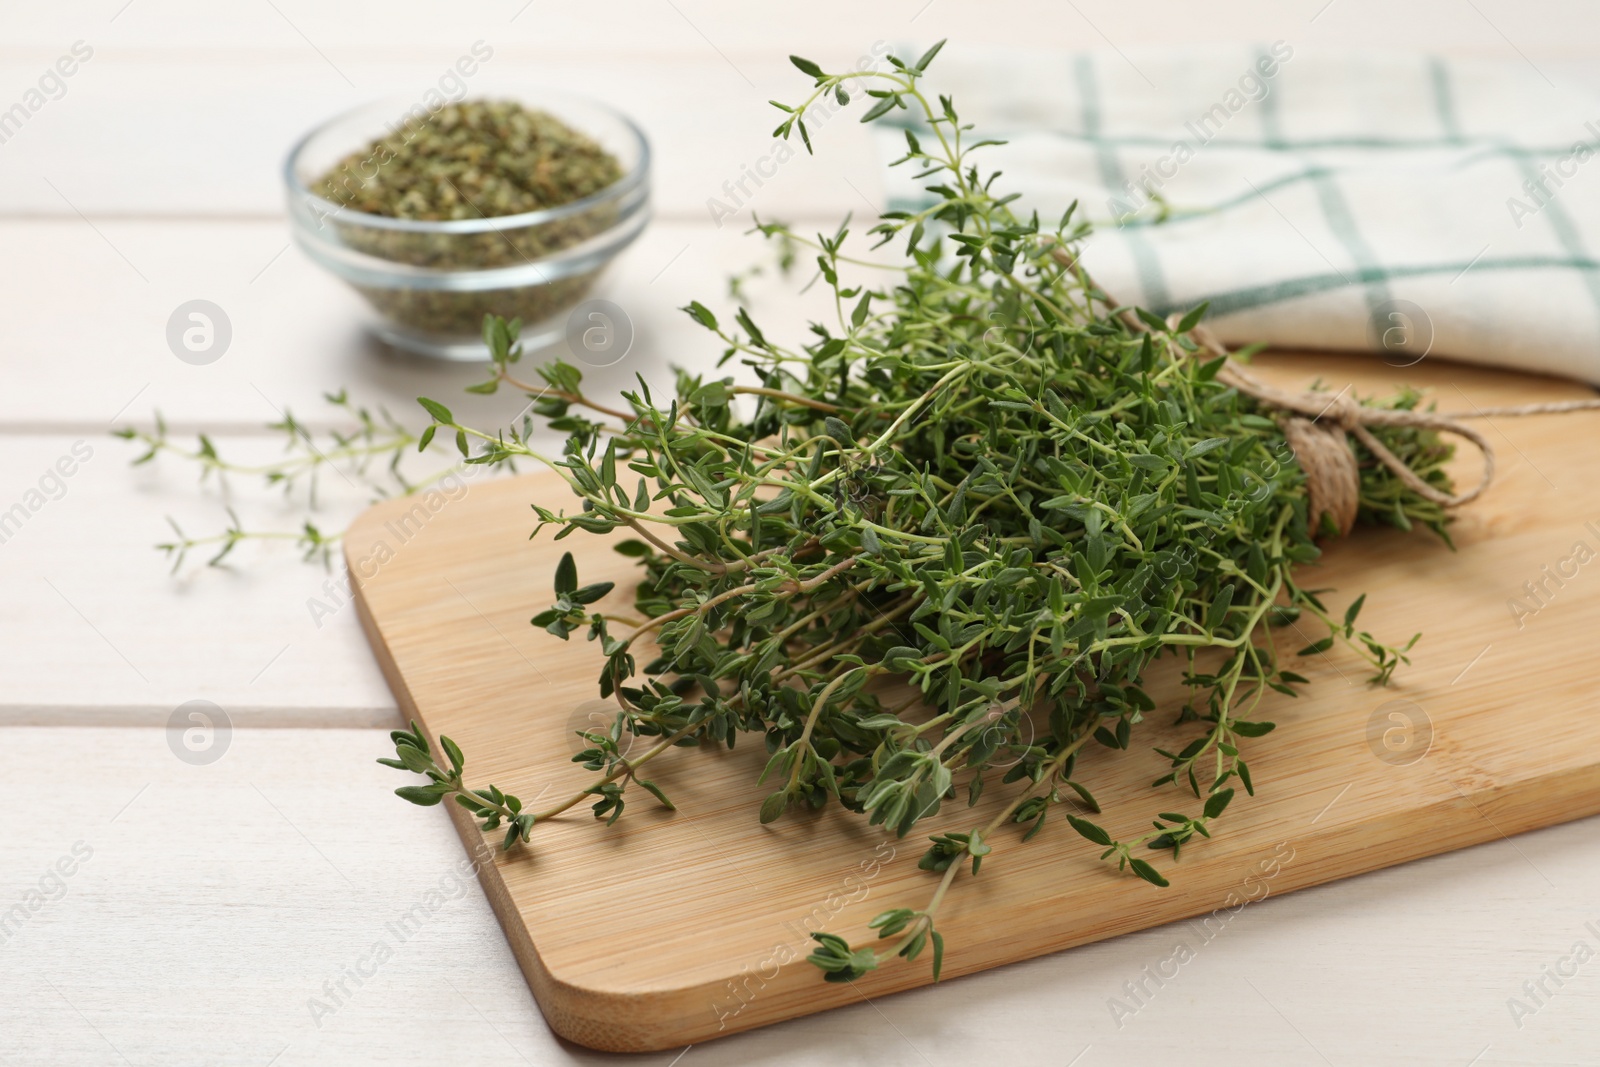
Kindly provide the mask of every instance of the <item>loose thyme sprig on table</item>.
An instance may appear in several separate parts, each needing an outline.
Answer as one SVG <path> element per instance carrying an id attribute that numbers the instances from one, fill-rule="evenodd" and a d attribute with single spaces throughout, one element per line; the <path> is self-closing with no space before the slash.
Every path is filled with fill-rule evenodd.
<path id="1" fill-rule="evenodd" d="M 554 603 L 531 620 L 562 640 L 582 631 L 606 657 L 596 684 L 618 712 L 575 759 L 594 775 L 536 814 L 496 786 L 468 787 L 461 750 L 442 736 L 443 766 L 420 730 L 396 731 L 394 765 L 428 779 L 397 792 L 419 805 L 453 798 L 513 846 L 579 803 L 614 823 L 634 785 L 671 804 L 641 773 L 669 750 L 760 734 L 769 756 L 760 778 L 771 790 L 752 818 L 765 822 L 834 803 L 901 837 L 943 814 L 920 867 L 939 876 L 925 903 L 877 915 L 869 945 L 818 932 L 811 960 L 834 982 L 930 949 L 936 979 L 946 950 L 937 915 L 964 871 L 975 877 L 993 851 L 1039 834 L 1053 810 L 1106 861 L 1158 887 L 1168 881 L 1151 860 L 1209 838 L 1240 788 L 1255 794 L 1245 746 L 1274 727 L 1258 716 L 1269 690 L 1292 696 L 1307 679 L 1282 665 L 1270 627 L 1321 630 L 1305 655 L 1345 645 L 1385 682 L 1408 652 L 1356 628 L 1360 598 L 1339 618 L 1295 578 L 1296 566 L 1316 559 L 1327 516 L 1309 516 L 1307 484 L 1273 410 L 1218 377 L 1223 365 L 1193 338 L 1203 307 L 1170 324 L 1144 311 L 1124 315 L 1075 264 L 1087 228 L 1070 210 L 1053 226 L 1019 214 L 972 158 L 981 148 L 947 96 L 931 103 L 919 86 L 938 45 L 914 64 L 892 59 L 890 71 L 829 74 L 805 59 L 793 60 L 814 84 L 775 132 L 810 142 L 803 115 L 814 100 L 863 90 L 874 101 L 863 120 L 906 112 L 905 156 L 934 199 L 924 210 L 890 212 L 868 232 L 905 250 L 898 264 L 846 254 L 849 226 L 810 238 L 775 223 L 756 228 L 813 258 L 837 312 L 799 349 L 776 343 L 742 307 L 728 324 L 698 301 L 684 308 L 759 385 L 678 372 L 669 396 L 643 382 L 614 406 L 587 397 L 578 368 L 558 361 L 521 380 L 515 322 L 485 321 L 495 368 L 476 393 L 512 389 L 531 397 L 535 414 L 567 439 L 559 457 L 533 449 L 528 428 L 487 432 L 461 424 L 442 403 L 422 401 L 433 422 L 416 441 L 452 440 L 468 465 L 539 459 L 561 474 L 580 505 L 573 512 L 535 509 L 557 537 L 628 530 L 617 548 L 641 566 L 633 622 L 601 607 L 610 584 L 583 585 L 569 553 L 554 574 Z M 1125 750 L 1156 705 L 1141 686 L 1147 666 L 1163 656 L 1180 657 L 1190 696 L 1175 718 L 1193 731 L 1153 787 L 1188 799 L 1165 802 L 1151 832 L 1120 840 L 1089 818 L 1100 810 L 1080 756 L 1089 745 Z M 1360 478 L 1359 520 L 1444 532 L 1446 514 L 1353 440 Z M 1449 448 L 1427 427 L 1380 425 L 1371 434 L 1431 487 L 1444 487 Z M 1007 795 L 999 814 L 977 826 L 955 814 L 996 789 Z M 656 739 L 642 754 L 621 744 L 626 734 Z M 1420 398 L 1408 392 L 1386 403 L 1411 410 Z"/>
<path id="2" fill-rule="evenodd" d="M 192 449 L 175 442 L 164 419 L 157 412 L 152 430 L 126 426 L 112 431 L 113 436 L 138 444 L 144 451 L 130 462 L 137 467 L 166 454 L 197 465 L 200 481 L 224 483 L 232 476 L 254 477 L 289 494 L 303 489 L 307 504 L 315 511 L 321 477 L 330 467 L 349 485 L 360 484 L 375 500 L 422 491 L 461 469 L 459 462 L 421 477 L 409 476 L 401 464 L 420 438 L 383 408 L 375 412 L 353 403 L 345 390 L 322 395 L 334 415 L 352 422 L 351 429 L 328 431 L 320 437 L 290 411 L 265 427 L 283 437 L 284 456 L 266 463 L 238 463 L 222 456 L 208 434 L 198 433 Z M 155 546 L 171 558 L 175 572 L 193 549 L 211 551 L 206 564 L 216 567 L 244 541 L 293 541 L 306 560 L 330 565 L 332 552 L 343 536 L 306 517 L 297 531 L 248 529 L 229 507 L 229 523 L 219 532 L 193 537 L 168 516 L 175 539 Z"/>

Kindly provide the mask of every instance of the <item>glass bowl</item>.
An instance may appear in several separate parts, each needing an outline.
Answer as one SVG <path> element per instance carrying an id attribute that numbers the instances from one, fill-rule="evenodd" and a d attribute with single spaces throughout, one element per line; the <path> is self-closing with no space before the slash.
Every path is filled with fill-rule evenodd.
<path id="1" fill-rule="evenodd" d="M 515 215 L 436 221 L 401 219 L 355 211 L 311 192 L 312 186 L 345 157 L 405 124 L 425 121 L 431 114 L 413 99 L 391 98 L 352 110 L 311 131 L 292 150 L 283 169 L 293 239 L 312 259 L 355 288 L 377 313 L 372 328 L 386 341 L 408 351 L 448 360 L 487 361 L 481 323 L 486 313 L 523 320 L 522 339 L 529 351 L 564 337 L 567 313 L 584 299 L 603 268 L 639 234 L 649 219 L 650 148 L 644 134 L 627 117 L 597 102 L 561 94 L 487 92 L 474 97 L 511 100 L 552 115 L 597 142 L 618 160 L 623 177 L 591 196 L 557 207 Z"/>

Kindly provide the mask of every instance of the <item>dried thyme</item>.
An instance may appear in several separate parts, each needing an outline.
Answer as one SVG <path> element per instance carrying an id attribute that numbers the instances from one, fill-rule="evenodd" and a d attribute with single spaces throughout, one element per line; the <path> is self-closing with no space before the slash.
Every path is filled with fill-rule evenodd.
<path id="1" fill-rule="evenodd" d="M 327 216 L 343 244 L 389 261 L 444 270 L 483 270 L 529 263 L 574 246 L 606 230 L 618 220 L 617 205 L 608 201 L 552 219 L 464 234 L 374 227 L 343 215 L 343 210 L 421 222 L 502 218 L 566 206 L 598 194 L 624 177 L 620 162 L 597 142 L 551 115 L 511 101 L 468 100 L 445 107 L 417 126 L 403 125 L 345 158 L 314 183 L 311 190 L 341 208 Z M 582 299 L 598 272 L 540 279 L 537 284 L 481 290 L 446 290 L 358 285 L 358 290 L 379 310 L 404 326 L 438 335 L 475 336 L 486 313 L 536 323 Z"/>
<path id="2" fill-rule="evenodd" d="M 353 211 L 395 218 L 434 221 L 515 215 L 561 206 L 599 192 L 623 176 L 617 160 L 597 143 L 551 115 L 511 101 L 468 100 L 446 106 L 414 128 L 404 125 L 345 158 L 313 185 L 314 193 Z"/>

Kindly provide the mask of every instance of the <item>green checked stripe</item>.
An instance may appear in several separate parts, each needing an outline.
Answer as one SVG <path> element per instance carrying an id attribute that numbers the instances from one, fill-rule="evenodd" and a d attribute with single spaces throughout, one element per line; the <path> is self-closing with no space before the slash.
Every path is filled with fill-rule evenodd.
<path id="1" fill-rule="evenodd" d="M 1162 220 L 1141 217 L 1121 223 L 1119 228 L 1159 226 L 1168 227 L 1222 213 L 1257 200 L 1257 193 L 1249 191 L 1205 207 L 1176 210 L 1169 218 Z M 1305 182 L 1336 176 L 1363 169 L 1358 166 L 1343 166 L 1319 163 L 1313 163 L 1301 170 L 1257 185 L 1264 192 L 1272 192 Z M 1443 170 L 1459 171 L 1488 162 L 1518 161 L 1538 158 L 1536 154 L 1514 146 L 1495 146 L 1463 154 Z M 1590 147 L 1600 153 L 1600 142 Z"/>
<path id="2" fill-rule="evenodd" d="M 1144 294 L 1149 302 L 1163 304 L 1169 302 L 1170 294 L 1156 251 L 1142 234 L 1135 232 L 1127 234 L 1127 244 L 1132 255 Z M 1075 71 L 1082 103 L 1081 121 L 1084 133 L 1098 138 L 1101 121 L 1099 90 L 1091 56 L 1083 54 L 1076 58 Z M 1126 180 L 1115 146 L 1108 140 L 1096 139 L 1097 153 L 1103 183 L 1114 194 L 1125 186 Z"/>
<path id="3" fill-rule="evenodd" d="M 1271 81 L 1266 81 L 1267 91 L 1258 104 L 1265 146 L 1275 150 L 1282 150 L 1288 145 L 1283 133 L 1279 105 L 1278 94 Z M 1267 50 L 1258 48 L 1256 56 L 1257 64 L 1273 58 Z"/>
<path id="4" fill-rule="evenodd" d="M 1314 178 L 1314 187 L 1327 224 L 1362 274 L 1373 279 L 1367 283 L 1367 301 L 1369 310 L 1374 310 L 1389 298 L 1387 279 L 1382 276 L 1380 261 L 1362 235 L 1342 191 L 1330 172 L 1325 171 Z"/>
<path id="5" fill-rule="evenodd" d="M 1474 273 L 1489 271 L 1557 270 L 1582 272 L 1589 278 L 1600 278 L 1600 261 L 1585 257 L 1530 256 L 1480 259 L 1474 264 L 1471 260 L 1447 263 L 1367 268 L 1348 276 L 1335 273 L 1312 275 L 1218 293 L 1202 298 L 1210 301 L 1210 315 L 1217 316 L 1265 307 L 1309 295 L 1346 288 L 1353 284 L 1370 284 L 1404 278 L 1445 275 L 1458 276 L 1471 267 Z M 1163 316 L 1189 308 L 1190 304 L 1158 306 L 1152 310 Z"/>
<path id="6" fill-rule="evenodd" d="M 1541 211 L 1562 248 L 1576 259 L 1588 259 L 1587 251 L 1576 225 L 1558 199 L 1551 197 L 1546 200 Z M 1600 279 L 1591 273 L 1584 273 L 1583 278 L 1597 312 L 1600 313 Z M 1525 178 L 1537 180 L 1539 174 L 1528 159 L 1519 160 L 1519 166 Z"/>
<path id="7" fill-rule="evenodd" d="M 1446 138 L 1452 144 L 1465 144 L 1466 140 L 1462 134 L 1456 113 L 1450 73 L 1443 59 L 1436 56 L 1429 59 L 1430 79 L 1438 120 Z"/>
<path id="8" fill-rule="evenodd" d="M 1176 208 L 1172 216 L 1159 220 L 1143 216 L 1118 223 L 1117 229 L 1144 228 L 1154 226 L 1169 227 L 1224 213 L 1259 199 L 1253 189 L 1210 205 L 1191 208 Z M 1485 163 L 1509 160 L 1520 162 L 1543 159 L 1547 152 L 1506 143 L 1496 143 L 1464 153 L 1443 169 L 1453 171 L 1465 169 Z M 1363 169 L 1361 165 L 1344 165 L 1313 163 L 1298 171 L 1258 184 L 1261 191 L 1269 193 L 1301 183 L 1336 176 Z M 890 210 L 920 211 L 935 202 L 931 197 L 895 196 L 888 201 Z M 1016 136 L 1021 132 L 1037 131 L 997 131 L 998 140 Z M 1600 155 L 1600 142 L 1574 142 L 1583 144 Z M 1294 149 L 1292 145 L 1288 150 L 1273 150 L 1273 154 L 1291 158 Z M 1111 144 L 1119 143 L 1114 139 L 1104 139 Z"/>
<path id="9" fill-rule="evenodd" d="M 1499 147 L 1543 159 L 1555 159 L 1570 154 L 1573 143 L 1556 146 L 1525 146 L 1505 138 L 1489 137 L 1461 137 L 1403 138 L 1352 136 L 1311 138 L 1299 140 L 1287 139 L 1275 143 L 1260 137 L 1225 138 L 1220 134 L 1205 142 L 1205 147 L 1228 151 L 1305 151 L 1342 148 L 1406 151 L 1449 149 L 1471 144 Z M 1041 125 L 1028 127 L 1024 132 L 1050 135 L 1065 140 L 1122 147 L 1142 147 L 1171 148 L 1174 139 L 1171 135 L 1090 133 Z M 915 127 L 912 123 L 898 116 L 886 116 L 878 121 L 881 127 L 899 130 Z"/>
<path id="10" fill-rule="evenodd" d="M 1334 169 L 1307 167 L 1304 172 L 1312 183 L 1326 224 L 1352 261 L 1363 274 L 1375 274 L 1382 265 L 1361 233 L 1349 204 L 1339 184 Z M 1284 144 L 1279 116 L 1279 94 L 1283 89 L 1269 89 L 1262 101 L 1262 121 L 1268 144 Z M 1378 278 L 1367 285 L 1366 298 L 1370 312 L 1390 298 L 1386 279 Z M 1257 62 L 1271 58 L 1264 49 L 1257 53 Z M 1280 77 L 1280 85 L 1288 79 Z"/>

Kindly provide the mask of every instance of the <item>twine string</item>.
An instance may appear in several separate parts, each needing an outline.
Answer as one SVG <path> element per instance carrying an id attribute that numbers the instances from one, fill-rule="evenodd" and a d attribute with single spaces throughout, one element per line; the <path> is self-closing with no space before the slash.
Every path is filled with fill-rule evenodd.
<path id="1" fill-rule="evenodd" d="M 1600 410 L 1600 398 L 1445 412 L 1365 406 L 1345 391 L 1335 394 L 1280 389 L 1257 378 L 1202 324 L 1191 329 L 1190 335 L 1207 355 L 1228 357 L 1216 379 L 1282 413 L 1280 427 L 1307 479 L 1308 511 L 1313 530 L 1319 526 L 1323 514 L 1331 516 L 1342 536 L 1353 527 L 1359 505 L 1359 469 L 1346 435 L 1353 436 L 1412 492 L 1445 508 L 1456 508 L 1477 498 L 1491 485 L 1495 472 L 1495 452 L 1487 437 L 1467 421 L 1492 417 L 1518 417 Z M 1409 427 L 1451 434 L 1469 442 L 1480 452 L 1482 468 L 1478 483 L 1464 491 L 1452 494 L 1427 483 L 1370 431 L 1377 426 Z M 1087 290 L 1134 331 L 1149 332 L 1149 326 L 1110 295 L 1097 287 L 1071 254 L 1057 246 L 1052 255 L 1067 268 L 1077 270 Z M 1173 315 L 1168 323 L 1175 326 L 1180 316 Z"/>

